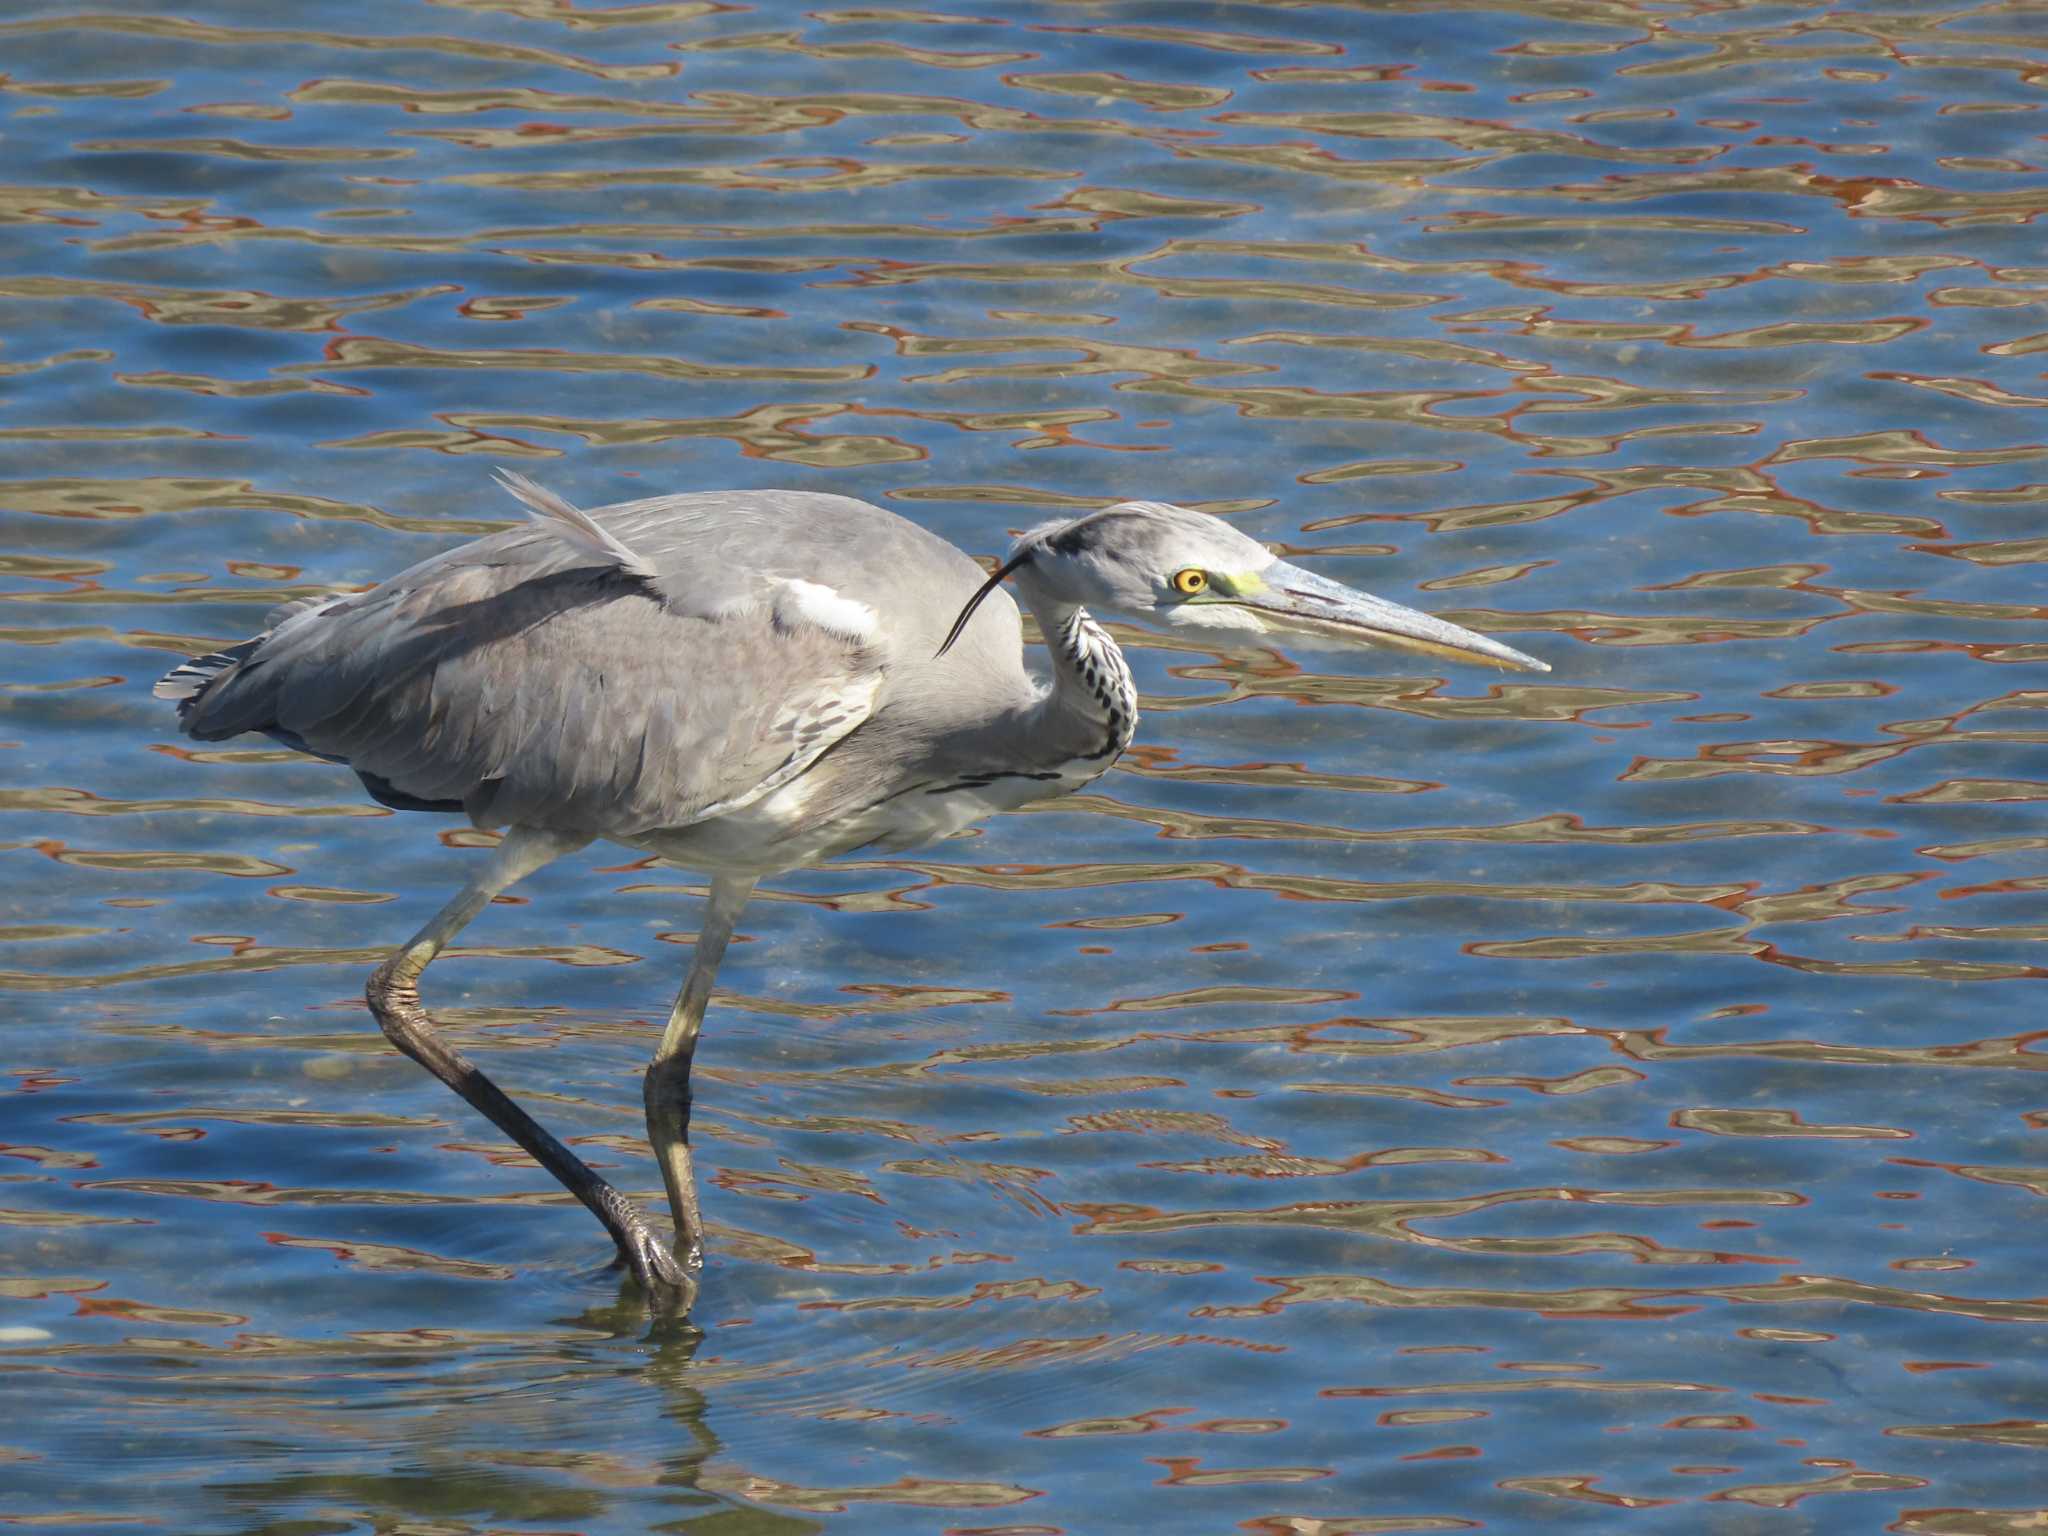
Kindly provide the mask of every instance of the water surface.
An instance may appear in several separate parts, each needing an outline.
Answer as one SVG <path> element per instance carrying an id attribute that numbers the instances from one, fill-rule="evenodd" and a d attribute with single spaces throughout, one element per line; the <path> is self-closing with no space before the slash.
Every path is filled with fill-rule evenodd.
<path id="1" fill-rule="evenodd" d="M 987 12 L 501 2 L 304 4 L 14 8 L 0 24 L 0 603 L 1 1067 L 14 1092 L 1 1131 L 0 1353 L 18 1410 L 0 1430 L 0 1522 L 206 1532 L 1227 1532 L 1296 1536 L 1456 1530 L 2013 1533 L 2043 1519 L 2042 1066 L 2048 405 L 2048 12 L 2041 6 L 1018 4 Z M 246 634 L 284 597 L 366 582 L 519 515 L 487 482 L 497 463 L 591 505 L 661 490 L 787 485 L 867 496 L 986 556 L 1023 525 L 1137 495 L 1206 507 L 1318 570 L 1497 633 L 1556 670 L 1506 678 L 1389 655 L 1226 657 L 1132 636 L 1146 712 L 1137 747 L 1094 789 L 925 852 L 781 877 L 747 911 L 698 1060 L 698 1137 L 714 1243 L 699 1329 L 649 1329 L 580 1208 L 374 1031 L 359 1004 L 366 969 L 445 900 L 487 838 L 368 803 L 345 772 L 249 740 L 197 749 L 146 686 L 179 656 Z M 698 921 L 700 882 L 611 849 L 564 860 L 484 915 L 427 984 L 459 1042 L 627 1189 L 653 1193 L 638 1082 Z"/>

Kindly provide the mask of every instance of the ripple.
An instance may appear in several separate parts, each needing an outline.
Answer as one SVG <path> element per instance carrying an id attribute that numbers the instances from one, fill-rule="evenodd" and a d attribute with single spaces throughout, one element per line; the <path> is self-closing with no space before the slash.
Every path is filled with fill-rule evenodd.
<path id="1" fill-rule="evenodd" d="M 1710 1516 L 2002 1533 L 2035 1518 L 2023 1336 L 2042 1325 L 2036 1248 L 2041 873 L 2044 456 L 2039 59 L 2024 11 L 1824 14 L 1600 5 L 1461 16 L 1439 7 L 758 11 L 712 1 L 439 0 L 403 15 L 311 1 L 278 23 L 205 0 L 177 13 L 9 16 L 5 311 L 0 850 L 8 855 L 5 1224 L 17 1234 L 0 1362 L 36 1399 L 0 1445 L 19 1518 L 201 1529 L 916 1525 L 1022 1533 L 1157 1525 L 1299 1536 Z M 177 739 L 146 687 L 174 658 L 238 639 L 276 602 L 353 589 L 514 517 L 479 477 L 528 457 L 579 502 L 772 483 L 893 505 L 985 561 L 1035 521 L 1149 496 L 1211 511 L 1284 557 L 1546 651 L 1544 682 L 1443 674 L 1387 653 L 1228 652 L 1120 627 L 1143 695 L 1139 745 L 1094 789 L 931 849 L 785 876 L 752 905 L 698 1053 L 696 1131 L 714 1241 L 694 1325 L 649 1321 L 575 1201 L 387 1046 L 358 1002 L 364 972 L 454 888 L 488 834 L 371 805 L 344 771 L 267 743 Z M 595 852 L 563 861 L 488 910 L 428 983 L 452 1037 L 624 1188 L 660 1203 L 637 1087 L 704 898 L 701 878 Z"/>

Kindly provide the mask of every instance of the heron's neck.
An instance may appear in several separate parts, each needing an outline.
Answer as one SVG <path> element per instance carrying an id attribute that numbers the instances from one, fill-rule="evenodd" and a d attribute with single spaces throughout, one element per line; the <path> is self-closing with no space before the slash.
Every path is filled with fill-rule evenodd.
<path id="1" fill-rule="evenodd" d="M 1040 707 L 1039 739 L 1064 762 L 1100 763 L 1097 772 L 1105 770 L 1131 742 L 1138 719 L 1137 696 L 1131 673 L 1119 646 L 1083 607 L 1041 599 L 1030 604 L 1051 652 L 1054 671 L 1053 686 Z"/>

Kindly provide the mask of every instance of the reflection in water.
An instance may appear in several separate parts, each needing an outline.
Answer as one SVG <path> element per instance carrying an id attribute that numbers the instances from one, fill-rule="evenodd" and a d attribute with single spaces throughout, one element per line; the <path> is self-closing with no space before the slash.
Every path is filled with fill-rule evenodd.
<path id="1" fill-rule="evenodd" d="M 2009 1533 L 2039 1525 L 2045 1423 L 2023 1346 L 2037 1331 L 2042 956 L 2042 503 L 2041 39 L 2027 6 L 1834 12 L 1620 4 L 1501 12 L 1030 5 L 991 12 L 427 1 L 401 8 L 53 10 L 7 17 L 0 352 L 0 853 L 7 861 L 0 1362 L 40 1409 L 0 1430 L 12 1521 L 216 1530 L 1246 1531 L 1268 1536 L 1581 1525 Z M 566 1199 L 391 1056 L 359 1012 L 362 969 L 422 919 L 457 853 L 288 752 L 174 745 L 142 683 L 286 598 L 352 587 L 510 518 L 480 490 L 486 464 L 534 459 L 592 503 L 673 488 L 790 485 L 865 495 L 983 554 L 1029 523 L 1139 495 L 1196 504 L 1332 575 L 1548 650 L 1546 681 L 1449 680 L 1403 659 L 1231 658 L 1145 641 L 1143 743 L 1090 793 L 929 852 L 791 876 L 751 908 L 699 1066 L 715 1257 L 701 1335 L 614 1310 Z M 676 873 L 590 860 L 486 915 L 450 966 L 451 1028 L 626 1186 L 653 1191 L 634 1080 L 701 891 Z"/>

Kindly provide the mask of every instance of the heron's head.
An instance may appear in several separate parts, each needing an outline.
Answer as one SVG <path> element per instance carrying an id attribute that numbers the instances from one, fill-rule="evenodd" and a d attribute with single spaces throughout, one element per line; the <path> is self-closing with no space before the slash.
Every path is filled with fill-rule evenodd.
<path id="1" fill-rule="evenodd" d="M 1215 517 L 1165 503 L 1127 502 L 1071 520 L 1044 524 L 1025 533 L 997 572 L 963 610 L 946 644 L 958 636 L 981 599 L 1006 577 L 1014 576 L 1028 601 L 1080 606 L 1152 627 L 1231 640 L 1301 638 L 1343 644 L 1380 645 L 1500 667 L 1548 671 L 1547 663 L 1484 636 L 1427 614 L 1364 593 L 1278 558 L 1258 542 Z"/>

